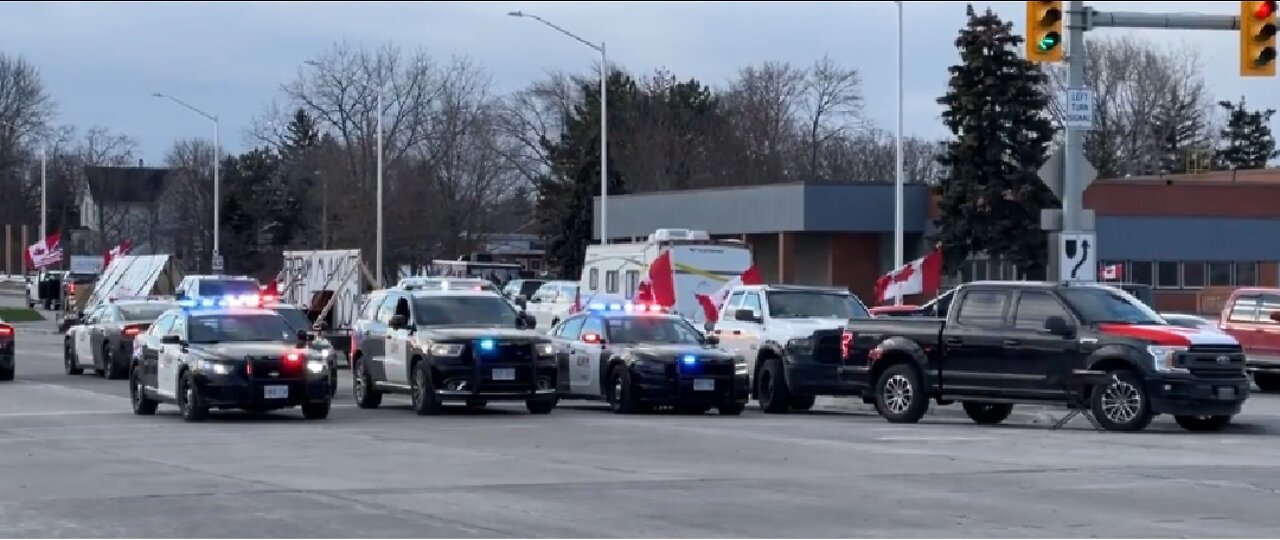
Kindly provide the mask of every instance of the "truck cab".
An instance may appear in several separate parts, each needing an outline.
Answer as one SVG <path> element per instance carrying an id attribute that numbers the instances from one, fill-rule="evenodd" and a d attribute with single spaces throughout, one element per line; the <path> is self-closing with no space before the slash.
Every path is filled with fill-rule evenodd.
<path id="1" fill-rule="evenodd" d="M 1239 341 L 1246 353 L 1246 368 L 1261 391 L 1269 393 L 1280 392 L 1280 288 L 1242 288 L 1235 290 L 1224 304 L 1218 320 L 1219 328 Z"/>
<path id="2" fill-rule="evenodd" d="M 753 394 L 766 412 L 777 413 L 811 408 L 817 395 L 846 395 L 852 390 L 841 385 L 833 367 L 816 365 L 788 368 L 782 364 L 784 348 L 793 339 L 806 339 L 817 330 L 840 328 L 851 319 L 865 319 L 870 317 L 867 308 L 857 296 L 842 288 L 787 285 L 741 285 L 731 289 L 719 309 L 719 321 L 707 324 L 709 332 L 720 339 L 721 348 L 745 359 L 752 377 Z"/>

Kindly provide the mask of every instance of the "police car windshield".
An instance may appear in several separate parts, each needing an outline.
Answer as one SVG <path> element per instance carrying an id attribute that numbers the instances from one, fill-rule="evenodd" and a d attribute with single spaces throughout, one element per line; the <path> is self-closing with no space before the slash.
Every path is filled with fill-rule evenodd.
<path id="1" fill-rule="evenodd" d="M 164 312 L 177 307 L 177 304 L 156 302 L 157 303 L 133 304 L 121 304 L 117 306 L 125 321 L 154 321 Z"/>
<path id="2" fill-rule="evenodd" d="M 260 293 L 260 289 L 257 282 L 250 280 L 201 280 L 199 284 L 199 295 L 206 297 L 241 296 Z"/>
<path id="3" fill-rule="evenodd" d="M 275 310 L 285 321 L 288 326 L 295 332 L 300 329 L 310 330 L 312 326 L 311 322 L 307 319 L 306 315 L 302 310 L 295 308 L 279 308 Z"/>
<path id="4" fill-rule="evenodd" d="M 1062 289 L 1062 297 L 1081 318 L 1083 323 L 1088 324 L 1116 323 L 1133 324 L 1147 324 L 1164 325 L 1166 321 L 1147 306 L 1129 294 L 1119 289 L 1096 287 L 1081 287 Z"/>
<path id="5" fill-rule="evenodd" d="M 275 314 L 257 313 L 194 315 L 190 317 L 188 331 L 190 344 L 202 343 L 207 344 L 225 342 L 262 342 L 287 341 L 295 331 L 291 332 L 289 326 L 281 316 Z"/>
<path id="6" fill-rule="evenodd" d="M 767 294 L 770 316 L 774 318 L 816 318 L 861 319 L 870 318 L 869 312 L 852 295 L 846 294 L 810 291 L 769 291 Z"/>
<path id="7" fill-rule="evenodd" d="M 661 317 L 635 316 L 637 317 L 616 317 L 607 319 L 609 340 L 613 342 L 626 343 L 691 344 L 699 344 L 703 341 L 700 333 L 687 323 L 677 319 Z"/>
<path id="8" fill-rule="evenodd" d="M 505 299 L 494 296 L 439 296 L 415 298 L 414 310 L 417 326 L 485 326 L 514 327 L 518 315 Z"/>

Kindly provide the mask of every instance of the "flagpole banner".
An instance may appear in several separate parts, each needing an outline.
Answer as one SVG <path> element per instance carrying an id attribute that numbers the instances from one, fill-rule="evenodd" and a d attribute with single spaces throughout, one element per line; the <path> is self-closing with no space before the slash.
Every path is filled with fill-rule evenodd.
<path id="1" fill-rule="evenodd" d="M 63 258 L 63 252 L 60 237 L 60 233 L 55 232 L 44 239 L 28 246 L 25 255 L 26 262 L 30 268 L 41 269 L 62 262 Z"/>

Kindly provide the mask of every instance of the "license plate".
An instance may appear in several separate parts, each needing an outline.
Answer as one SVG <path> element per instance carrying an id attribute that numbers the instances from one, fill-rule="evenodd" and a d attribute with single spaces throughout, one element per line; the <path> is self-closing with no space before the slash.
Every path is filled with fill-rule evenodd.
<path id="1" fill-rule="evenodd" d="M 492 378 L 496 381 L 511 381 L 515 380 L 515 368 L 498 368 L 492 370 Z"/>
<path id="2" fill-rule="evenodd" d="M 695 379 L 693 387 L 695 391 L 714 391 L 715 387 L 715 381 L 712 379 Z"/>
<path id="3" fill-rule="evenodd" d="M 288 398 L 289 388 L 288 386 L 265 386 L 263 390 L 265 399 L 284 399 Z"/>
<path id="4" fill-rule="evenodd" d="M 1218 387 L 1216 391 L 1218 399 L 1234 399 L 1236 396 L 1236 389 L 1233 387 Z"/>

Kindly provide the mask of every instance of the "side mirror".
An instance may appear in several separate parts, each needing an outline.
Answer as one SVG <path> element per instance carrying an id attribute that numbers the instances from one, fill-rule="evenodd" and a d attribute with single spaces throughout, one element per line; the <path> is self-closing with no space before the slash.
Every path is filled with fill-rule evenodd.
<path id="1" fill-rule="evenodd" d="M 526 313 L 522 313 L 523 319 L 524 317 L 526 327 L 531 330 L 537 328 L 537 321 L 535 317 Z"/>
<path id="2" fill-rule="evenodd" d="M 394 329 L 400 329 L 406 327 L 408 323 L 407 317 L 401 314 L 397 314 L 392 316 L 389 322 L 389 326 Z"/>
<path id="3" fill-rule="evenodd" d="M 1280 311 L 1274 311 L 1270 313 L 1269 317 L 1272 321 L 1279 322 L 1280 322 Z"/>
<path id="4" fill-rule="evenodd" d="M 167 345 L 182 345 L 182 340 L 179 335 L 174 334 L 170 334 L 162 337 L 161 342 Z"/>
<path id="5" fill-rule="evenodd" d="M 717 346 L 720 344 L 720 340 L 719 336 L 713 335 L 707 335 L 706 338 L 706 344 L 713 346 Z"/>
<path id="6" fill-rule="evenodd" d="M 755 311 L 748 309 L 739 309 L 735 311 L 735 320 L 742 322 L 759 322 L 760 318 L 756 316 Z"/>
<path id="7" fill-rule="evenodd" d="M 1072 326 L 1066 319 L 1060 316 L 1051 316 L 1045 320 L 1044 328 L 1049 334 L 1067 337 L 1073 334 L 1075 329 Z"/>
<path id="8" fill-rule="evenodd" d="M 528 302 L 522 297 L 517 297 L 513 302 L 521 309 L 527 309 Z"/>

